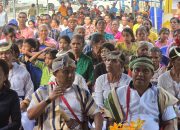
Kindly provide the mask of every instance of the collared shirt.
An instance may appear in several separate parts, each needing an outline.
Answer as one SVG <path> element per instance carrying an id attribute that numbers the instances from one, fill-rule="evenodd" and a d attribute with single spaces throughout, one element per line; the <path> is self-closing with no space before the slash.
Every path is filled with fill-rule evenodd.
<path id="1" fill-rule="evenodd" d="M 20 98 L 23 97 L 30 99 L 31 99 L 31 96 L 34 91 L 34 87 L 33 83 L 31 79 L 31 77 L 29 73 L 25 68 L 25 67 L 22 66 L 16 63 L 13 63 L 13 67 L 9 72 L 9 78 L 8 78 L 11 84 L 11 89 L 16 91 L 18 95 Z"/>
<path id="2" fill-rule="evenodd" d="M 119 87 L 124 86 L 129 84 L 131 80 L 131 79 L 132 78 L 127 75 L 123 73 L 122 73 L 121 77 L 118 82 L 113 83 L 109 83 L 108 79 L 107 74 L 104 74 L 100 76 L 96 79 L 95 88 L 94 96 L 95 96 L 94 98 L 96 102 L 96 104 L 100 106 L 101 107 L 105 106 L 104 105 L 104 102 L 111 90 L 115 87 Z"/>
<path id="3" fill-rule="evenodd" d="M 0 13 L 0 27 L 3 27 L 6 23 L 7 25 L 8 20 L 7 17 L 7 13 L 3 11 L 3 12 Z"/>
<path id="4" fill-rule="evenodd" d="M 19 37 L 23 37 L 25 39 L 30 38 L 34 38 L 34 32 L 31 28 L 27 27 L 25 29 L 21 30 L 20 29 L 20 34 L 18 35 L 21 35 L 16 37 L 18 38 Z"/>
<path id="5" fill-rule="evenodd" d="M 159 115 L 158 100 L 157 96 L 158 94 L 158 90 L 157 86 L 152 86 L 146 90 L 141 97 L 135 89 L 131 88 L 130 89 L 130 99 L 128 117 L 128 122 L 132 121 L 136 121 L 138 119 L 145 120 L 145 122 L 143 126 L 143 129 L 148 130 L 159 130 Z M 124 87 L 119 87 L 116 92 L 118 97 L 119 102 L 121 105 L 122 109 L 126 114 L 127 107 L 126 102 L 126 98 L 127 90 L 128 86 L 122 86 Z M 165 121 L 167 121 L 176 118 L 176 114 L 174 110 L 173 106 L 168 106 L 164 111 L 164 113 L 162 113 L 162 120 Z"/>
<path id="6" fill-rule="evenodd" d="M 161 75 L 158 79 L 158 86 L 161 87 L 162 87 L 167 91 L 173 95 L 178 99 L 180 100 L 180 83 L 178 83 L 172 79 L 170 72 L 170 71 L 171 70 L 167 71 Z"/>
<path id="7" fill-rule="evenodd" d="M 60 33 L 60 37 L 65 35 L 69 36 L 70 40 L 71 38 L 72 40 L 73 32 L 71 32 L 71 30 L 69 28 L 65 30 Z"/>
<path id="8" fill-rule="evenodd" d="M 71 119 L 75 119 L 73 115 L 72 115 L 70 111 L 66 106 L 64 102 L 59 98 L 57 98 L 57 99 L 46 107 L 45 110 L 41 116 L 41 122 L 37 122 L 43 124 L 38 124 L 39 128 L 40 126 L 42 130 L 51 130 L 60 129 L 60 124 L 61 126 L 60 120 L 61 122 L 59 111 L 60 113 L 60 107 L 67 115 L 67 116 L 71 118 Z M 64 94 L 64 96 L 74 112 L 76 114 L 80 121 L 83 121 L 82 111 L 82 107 L 80 102 L 76 95 L 77 95 L 75 88 L 76 86 L 73 85 L 72 87 L 67 89 Z M 35 106 L 42 101 L 46 99 L 51 91 L 56 87 L 59 87 L 55 84 L 51 86 L 46 86 L 38 88 L 38 90 L 32 94 L 32 99 L 28 108 L 29 109 Z M 80 91 L 82 95 L 83 101 L 87 101 L 83 103 L 85 103 L 85 111 L 88 113 L 85 115 L 89 116 L 93 116 L 100 111 L 99 110 L 98 106 L 95 103 L 89 92 L 81 88 L 80 87 Z M 43 125 L 43 129 L 42 127 Z"/>
<path id="9" fill-rule="evenodd" d="M 87 56 L 82 53 L 81 54 L 79 60 L 77 62 L 76 72 L 81 75 L 85 78 L 86 82 L 91 81 L 92 83 L 93 79 L 93 69 L 94 71 L 93 64 L 91 58 Z"/>

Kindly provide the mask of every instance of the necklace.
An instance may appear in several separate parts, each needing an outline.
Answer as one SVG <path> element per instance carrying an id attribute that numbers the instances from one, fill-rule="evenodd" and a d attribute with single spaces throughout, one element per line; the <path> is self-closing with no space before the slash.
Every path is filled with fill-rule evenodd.
<path id="1" fill-rule="evenodd" d="M 118 86 L 120 82 L 121 75 L 119 76 L 117 77 L 119 77 L 117 82 L 116 82 L 110 83 L 110 78 L 108 74 L 107 73 L 107 77 L 108 83 L 110 88 L 114 88 L 118 87 Z M 113 84 L 112 86 L 110 85 Z M 116 83 L 116 85 L 114 84 Z"/>

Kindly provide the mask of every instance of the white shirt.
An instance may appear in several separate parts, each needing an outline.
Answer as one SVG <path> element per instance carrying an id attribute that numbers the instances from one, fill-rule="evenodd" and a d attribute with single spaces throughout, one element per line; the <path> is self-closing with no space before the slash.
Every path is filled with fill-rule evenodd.
<path id="1" fill-rule="evenodd" d="M 22 66 L 16 63 L 13 63 L 13 67 L 9 72 L 9 78 L 8 78 L 11 84 L 11 89 L 16 91 L 19 97 L 20 96 L 25 96 L 25 98 L 31 99 L 31 96 L 34 91 L 34 88 L 33 83 L 30 76 L 29 72 Z"/>
<path id="2" fill-rule="evenodd" d="M 129 25 L 123 26 L 121 23 L 118 30 L 118 31 L 122 32 L 124 28 L 130 28 L 130 26 Z"/>
<path id="3" fill-rule="evenodd" d="M 130 89 L 130 100 L 128 118 L 128 122 L 132 121 L 136 121 L 138 119 L 145 120 L 145 123 L 143 127 L 144 130 L 159 130 L 159 122 L 158 124 L 159 118 L 159 112 L 157 95 L 158 95 L 157 87 L 156 86 L 152 86 L 152 87 L 146 90 L 141 97 L 139 96 L 138 92 L 134 89 Z M 121 105 L 124 112 L 126 113 L 127 106 L 126 105 L 126 98 L 127 90 L 128 86 L 126 86 L 118 88 L 116 92 L 118 96 L 118 99 Z M 167 121 L 175 118 L 176 116 L 173 106 L 168 106 L 170 107 L 167 107 L 162 115 L 162 119 L 163 121 Z"/>
<path id="4" fill-rule="evenodd" d="M 131 80 L 131 79 L 132 78 L 127 75 L 123 73 L 122 73 L 121 77 L 119 81 L 119 82 L 114 83 L 110 83 L 110 85 L 107 77 L 107 74 L 104 74 L 100 76 L 96 79 L 95 87 L 94 98 L 96 102 L 96 104 L 100 106 L 101 107 L 105 106 L 104 105 L 104 103 L 105 99 L 109 96 L 108 95 L 112 89 L 112 88 L 117 87 L 121 87 L 127 85 L 128 85 Z"/>
<path id="5" fill-rule="evenodd" d="M 68 26 L 60 25 L 59 27 L 61 32 L 69 28 Z"/>
<path id="6" fill-rule="evenodd" d="M 180 99 L 180 83 L 178 83 L 172 79 L 171 74 L 170 76 L 170 71 L 168 71 L 163 74 L 158 78 L 158 86 L 161 87 L 162 87 L 167 91 L 173 95 L 177 98 Z"/>
<path id="7" fill-rule="evenodd" d="M 0 27 L 3 27 L 6 23 L 7 25 L 8 20 L 7 19 L 7 13 L 3 11 L 3 12 L 0 13 Z"/>

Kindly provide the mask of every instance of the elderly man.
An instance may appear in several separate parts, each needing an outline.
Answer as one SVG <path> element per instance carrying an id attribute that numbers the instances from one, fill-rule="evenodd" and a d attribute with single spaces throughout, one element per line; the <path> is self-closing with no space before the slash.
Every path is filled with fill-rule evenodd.
<path id="1" fill-rule="evenodd" d="M 176 115 L 173 105 L 177 103 L 178 100 L 173 96 L 167 92 L 163 89 L 156 86 L 153 86 L 150 82 L 151 79 L 153 75 L 154 69 L 154 67 L 151 59 L 147 57 L 137 57 L 137 58 L 132 61 L 131 60 L 130 67 L 132 71 L 132 80 L 128 86 L 123 86 L 116 89 L 112 90 L 108 97 L 109 106 L 106 106 L 112 111 L 111 113 L 113 118 L 118 122 L 122 122 L 127 121 L 127 122 L 134 121 L 138 119 L 144 120 L 145 122 L 143 126 L 143 130 L 159 130 L 160 128 L 160 124 L 164 124 L 163 126 L 164 130 L 175 130 L 178 124 L 174 125 L 175 121 Z"/>
<path id="2" fill-rule="evenodd" d="M 53 73 L 56 78 L 56 82 L 51 82 L 48 87 L 41 87 L 33 94 L 32 99 L 30 105 L 28 109 L 28 116 L 31 120 L 32 119 L 38 118 L 38 127 L 44 130 L 66 129 L 63 126 L 65 125 L 67 130 L 87 130 L 88 128 L 87 123 L 87 118 L 90 116 L 94 116 L 95 125 L 96 125 L 95 129 L 100 130 L 102 126 L 102 120 L 97 106 L 89 93 L 85 90 L 76 85 L 73 85 L 73 83 L 75 75 L 75 70 L 76 68 L 74 60 L 70 59 L 68 55 L 64 54 L 53 61 L 52 67 Z"/>

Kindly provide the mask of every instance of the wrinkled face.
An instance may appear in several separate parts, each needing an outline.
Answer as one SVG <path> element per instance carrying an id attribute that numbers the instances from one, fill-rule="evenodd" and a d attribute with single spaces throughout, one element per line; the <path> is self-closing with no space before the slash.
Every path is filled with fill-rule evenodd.
<path id="1" fill-rule="evenodd" d="M 159 67 L 159 66 L 161 59 L 161 54 L 160 56 L 159 52 L 150 52 L 149 55 L 151 57 L 154 67 L 158 69 Z"/>
<path id="2" fill-rule="evenodd" d="M 100 52 L 102 60 L 105 61 L 106 61 L 106 55 L 111 51 L 109 49 L 105 48 L 101 49 L 101 52 Z"/>
<path id="3" fill-rule="evenodd" d="M 45 64 L 50 68 L 52 68 L 52 64 L 53 60 L 54 60 L 50 54 L 46 54 L 45 57 Z"/>
<path id="4" fill-rule="evenodd" d="M 3 84 L 7 77 L 5 75 L 3 70 L 1 66 L 0 67 L 0 76 L 1 74 L 0 79 L 0 89 L 1 91 L 1 87 L 3 86 Z"/>
<path id="5" fill-rule="evenodd" d="M 111 27 L 113 31 L 118 31 L 119 27 L 119 25 L 118 21 L 113 21 L 111 25 L 113 25 Z"/>
<path id="6" fill-rule="evenodd" d="M 168 40 L 169 34 L 169 32 L 167 31 L 165 31 L 160 34 L 160 38 L 164 40 Z"/>
<path id="7" fill-rule="evenodd" d="M 139 32 L 138 30 L 136 37 L 137 37 L 137 41 L 146 41 L 148 36 L 147 32 L 143 31 L 145 30 L 140 30 Z"/>
<path id="8" fill-rule="evenodd" d="M 43 26 L 39 28 L 39 37 L 43 39 L 46 39 L 48 35 L 48 29 L 44 26 Z"/>
<path id="9" fill-rule="evenodd" d="M 150 83 L 150 81 L 153 75 L 153 72 L 150 70 L 151 69 L 143 65 L 141 65 L 136 67 L 135 67 L 132 72 L 132 75 L 133 83 L 136 88 L 145 86 Z"/>
<path id="10" fill-rule="evenodd" d="M 127 32 L 123 32 L 122 35 L 124 39 L 125 43 L 131 43 L 132 39 L 131 35 Z"/>
<path id="11" fill-rule="evenodd" d="M 170 23 L 172 30 L 175 30 L 179 28 L 179 25 L 176 19 L 174 19 L 170 21 Z"/>
<path id="12" fill-rule="evenodd" d="M 59 50 L 62 50 L 67 51 L 69 48 L 69 43 L 64 39 L 60 39 L 59 44 Z"/>
<path id="13" fill-rule="evenodd" d="M 137 51 L 138 56 L 148 56 L 148 52 L 149 50 L 148 46 L 144 46 L 140 47 Z"/>
<path id="14" fill-rule="evenodd" d="M 106 64 L 106 71 L 109 72 L 116 73 L 118 71 L 119 72 L 118 70 L 122 70 L 121 69 L 122 67 L 120 61 L 116 59 L 106 59 L 105 66 Z M 119 69 L 117 70 L 117 67 Z"/>
<path id="15" fill-rule="evenodd" d="M 75 75 L 75 68 L 71 67 L 65 67 L 62 69 L 58 69 L 60 70 L 56 71 L 54 75 L 55 75 L 56 79 L 59 84 L 62 84 L 62 88 L 64 85 L 65 87 L 68 86 L 68 87 L 71 86 L 74 81 Z"/>
<path id="16" fill-rule="evenodd" d="M 68 27 L 73 30 L 74 30 L 77 24 L 77 22 L 73 20 L 71 20 L 70 22 L 69 20 Z"/>
<path id="17" fill-rule="evenodd" d="M 21 13 L 18 15 L 18 18 L 19 24 L 25 24 L 27 19 L 27 16 L 25 14 Z"/>
<path id="18" fill-rule="evenodd" d="M 12 56 L 13 58 L 12 51 L 11 50 L 7 50 L 7 51 L 0 52 L 0 59 L 2 59 L 6 61 L 9 65 L 12 64 Z"/>
<path id="19" fill-rule="evenodd" d="M 99 32 L 103 32 L 105 30 L 106 24 L 104 20 L 99 20 L 96 26 L 96 27 Z"/>
<path id="20" fill-rule="evenodd" d="M 70 43 L 71 49 L 72 49 L 74 53 L 78 53 L 82 52 L 83 46 L 82 40 L 81 39 L 73 38 L 71 41 L 71 45 Z"/>

